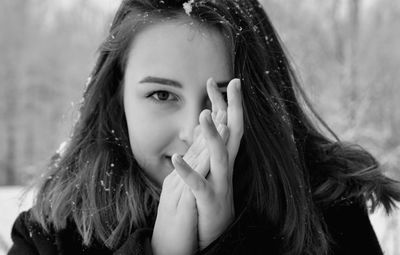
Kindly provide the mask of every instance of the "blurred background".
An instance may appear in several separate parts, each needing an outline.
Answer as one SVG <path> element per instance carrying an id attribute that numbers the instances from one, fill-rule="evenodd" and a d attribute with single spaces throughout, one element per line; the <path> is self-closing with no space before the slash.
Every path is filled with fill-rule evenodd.
<path id="1" fill-rule="evenodd" d="M 18 213 L 31 205 L 31 193 L 21 197 L 25 188 L 46 169 L 46 163 L 62 142 L 67 139 L 77 114 L 77 105 L 81 98 L 86 80 L 95 62 L 97 49 L 106 34 L 120 0 L 0 0 L 0 204 L 3 213 L 0 217 L 0 254 L 4 254 L 11 244 L 10 235 L 11 225 Z M 342 140 L 356 142 L 374 154 L 384 166 L 385 174 L 400 181 L 400 49 L 400 0 L 265 0 L 261 1 L 276 27 L 289 52 L 307 93 L 318 112 Z M 371 215 L 371 219 L 385 253 L 391 255 L 400 255 L 400 212 L 386 217 L 381 210 Z"/>

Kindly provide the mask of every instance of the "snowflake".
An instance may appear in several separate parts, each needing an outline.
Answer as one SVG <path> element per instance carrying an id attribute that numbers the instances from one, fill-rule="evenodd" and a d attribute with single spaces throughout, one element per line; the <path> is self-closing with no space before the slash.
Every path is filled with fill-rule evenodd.
<path id="1" fill-rule="evenodd" d="M 187 14 L 189 17 L 192 11 L 192 7 L 193 7 L 192 5 L 194 4 L 194 0 L 190 0 L 187 2 L 183 3 L 183 9 L 184 9 L 186 14 Z"/>
<path id="2" fill-rule="evenodd" d="M 62 142 L 56 152 L 58 154 L 61 156 L 63 155 L 65 151 L 68 144 L 68 141 L 63 141 L 65 142 Z"/>

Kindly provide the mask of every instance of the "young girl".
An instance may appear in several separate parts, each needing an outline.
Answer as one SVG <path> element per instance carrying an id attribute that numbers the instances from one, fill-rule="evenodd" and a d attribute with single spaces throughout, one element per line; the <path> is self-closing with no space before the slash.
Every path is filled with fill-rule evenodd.
<path id="1" fill-rule="evenodd" d="M 8 254 L 303 254 L 383 254 L 368 218 L 367 204 L 372 210 L 381 203 L 389 213 L 396 201 L 400 201 L 400 191 L 397 183 L 381 174 L 378 162 L 360 147 L 341 142 L 316 114 L 318 120 L 334 138 L 329 138 L 318 129 L 300 105 L 299 100 L 307 102 L 274 29 L 261 5 L 255 0 L 124 0 L 116 14 L 108 36 L 100 48 L 100 54 L 88 84 L 80 110 L 80 117 L 74 128 L 72 136 L 66 147 L 53 157 L 48 172 L 40 182 L 36 200 L 32 209 L 19 215 L 12 229 L 13 246 Z"/>

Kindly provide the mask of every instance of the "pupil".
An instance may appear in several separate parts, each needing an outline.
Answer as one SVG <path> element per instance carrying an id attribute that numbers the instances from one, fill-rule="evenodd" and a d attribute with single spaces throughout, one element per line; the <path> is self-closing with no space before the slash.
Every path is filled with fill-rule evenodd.
<path id="1" fill-rule="evenodd" d="M 168 98 L 168 93 L 166 92 L 159 92 L 158 95 L 160 100 L 167 100 Z"/>

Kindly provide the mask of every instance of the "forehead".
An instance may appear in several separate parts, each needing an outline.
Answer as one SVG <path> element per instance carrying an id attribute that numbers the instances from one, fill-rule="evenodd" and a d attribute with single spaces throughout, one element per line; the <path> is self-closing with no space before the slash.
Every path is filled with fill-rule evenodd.
<path id="1" fill-rule="evenodd" d="M 131 44 L 127 64 L 127 73 L 134 72 L 132 73 L 154 72 L 159 75 L 166 75 L 173 76 L 179 73 L 184 76 L 182 72 L 190 74 L 193 79 L 207 79 L 209 76 L 218 79 L 218 76 L 224 76 L 225 79 L 230 77 L 231 69 L 231 58 L 226 37 L 216 29 L 196 22 L 190 19 L 178 19 L 155 23 L 145 27 L 135 35 Z M 178 77 L 169 77 L 172 78 L 180 78 Z"/>

